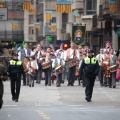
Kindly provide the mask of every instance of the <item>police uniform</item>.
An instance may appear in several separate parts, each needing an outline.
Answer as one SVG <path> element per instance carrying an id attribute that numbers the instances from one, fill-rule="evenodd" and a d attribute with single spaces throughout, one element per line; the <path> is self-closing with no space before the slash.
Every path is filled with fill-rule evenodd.
<path id="1" fill-rule="evenodd" d="M 83 73 L 83 69 L 84 71 L 84 78 L 86 86 L 85 92 L 86 96 L 85 100 L 86 99 L 88 102 L 92 102 L 91 101 L 93 90 L 94 84 L 97 73 L 98 75 L 99 69 L 99 65 L 97 60 L 94 56 L 90 55 L 92 56 L 85 57 L 82 62 L 80 69 L 80 74 L 82 74 Z M 88 53 L 93 53 L 93 51 L 91 50 L 89 50 Z"/>
<path id="2" fill-rule="evenodd" d="M 16 58 L 17 59 L 13 59 L 9 61 L 8 72 L 10 78 L 11 84 L 11 88 L 12 100 L 14 101 L 15 99 L 15 102 L 18 102 L 20 92 L 21 82 L 21 74 L 23 74 L 24 70 L 23 68 L 22 61 L 21 61 Z M 16 54 L 12 55 L 15 56 L 19 56 Z"/>
<path id="3" fill-rule="evenodd" d="M 3 84 L 2 80 L 3 80 L 1 77 L 2 76 L 4 75 L 5 71 L 5 67 L 1 64 L 0 63 L 0 110 L 2 107 L 3 101 L 2 97 L 3 98 L 4 87 Z"/>

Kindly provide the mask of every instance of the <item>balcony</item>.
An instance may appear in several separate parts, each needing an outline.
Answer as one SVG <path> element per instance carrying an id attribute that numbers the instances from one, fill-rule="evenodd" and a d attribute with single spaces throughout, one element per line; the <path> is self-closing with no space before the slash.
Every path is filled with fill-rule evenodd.
<path id="1" fill-rule="evenodd" d="M 23 41 L 24 40 L 24 36 L 23 31 L 0 31 L 0 40 L 3 41 Z"/>
<path id="2" fill-rule="evenodd" d="M 84 5 L 83 4 L 83 0 L 72 0 L 72 10 L 77 10 L 75 9 L 79 10 L 83 10 Z"/>

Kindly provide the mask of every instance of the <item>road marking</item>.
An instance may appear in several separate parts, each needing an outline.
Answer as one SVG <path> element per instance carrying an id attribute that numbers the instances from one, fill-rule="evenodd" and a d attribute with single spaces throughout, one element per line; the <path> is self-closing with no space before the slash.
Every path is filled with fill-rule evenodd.
<path id="1" fill-rule="evenodd" d="M 103 89 L 101 88 L 97 88 L 104 93 L 110 100 L 115 101 L 115 99 L 107 92 Z"/>
<path id="2" fill-rule="evenodd" d="M 19 105 L 2 105 L 5 107 L 17 107 Z"/>
<path id="3" fill-rule="evenodd" d="M 84 105 L 67 105 L 67 107 L 82 107 Z"/>

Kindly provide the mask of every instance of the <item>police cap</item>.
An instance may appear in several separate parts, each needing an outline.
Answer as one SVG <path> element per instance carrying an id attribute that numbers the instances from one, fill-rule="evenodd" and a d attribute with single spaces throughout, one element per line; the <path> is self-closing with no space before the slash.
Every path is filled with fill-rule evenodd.
<path id="1" fill-rule="evenodd" d="M 89 50 L 88 53 L 94 53 L 94 51 L 93 50 Z"/>
<path id="2" fill-rule="evenodd" d="M 13 56 L 18 56 L 18 54 L 17 53 L 13 53 Z"/>

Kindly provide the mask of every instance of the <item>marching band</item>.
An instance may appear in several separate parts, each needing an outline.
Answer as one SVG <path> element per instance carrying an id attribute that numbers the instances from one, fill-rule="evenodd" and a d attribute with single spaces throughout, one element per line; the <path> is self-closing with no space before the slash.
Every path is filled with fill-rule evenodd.
<path id="1" fill-rule="evenodd" d="M 79 74 L 80 72 L 81 62 L 82 64 L 83 59 L 87 57 L 88 55 L 88 51 L 90 50 L 90 46 L 89 43 L 85 43 L 84 48 L 81 47 L 83 46 L 77 46 L 73 43 L 71 43 L 70 48 L 69 48 L 66 50 L 63 49 L 63 44 L 61 44 L 59 49 L 55 51 L 54 47 L 52 46 L 47 48 L 46 51 L 42 49 L 42 47 L 39 43 L 33 50 L 33 51 L 29 49 L 27 43 L 25 43 L 25 47 L 19 52 L 19 58 L 23 61 L 23 65 L 25 70 L 25 73 L 28 74 L 28 79 L 29 79 L 27 84 L 30 86 L 34 86 L 34 82 L 32 81 L 36 80 L 37 81 L 35 82 L 40 84 L 42 79 L 42 75 L 44 72 L 45 78 L 45 86 L 51 86 L 51 81 L 53 73 L 56 75 L 56 86 L 59 87 L 60 87 L 62 82 L 63 84 L 66 78 L 68 81 L 68 86 L 74 86 L 74 83 L 77 78 L 78 82 L 78 85 L 80 85 L 82 79 L 82 84 L 84 88 L 85 84 L 84 75 L 84 71 L 83 70 L 83 74 Z M 115 88 L 116 86 L 116 71 L 118 67 L 119 69 L 119 64 L 120 58 L 115 55 L 115 50 L 111 47 L 110 42 L 106 42 L 106 46 L 105 48 L 101 48 L 98 55 L 97 54 L 96 58 L 98 61 L 100 67 L 98 75 L 97 75 L 100 82 L 100 85 L 103 86 L 107 87 L 107 86 Z M 37 65 L 34 65 L 33 63 L 32 68 L 33 68 L 31 73 L 30 63 L 33 61 L 29 60 L 29 59 L 35 60 Z M 27 61 L 24 61 L 27 56 L 29 58 Z M 33 72 L 35 74 L 33 75 L 31 74 Z M 22 55 L 24 55 L 24 59 L 23 57 Z M 33 71 L 37 72 L 35 73 Z M 24 84 L 26 84 L 25 81 Z"/>

